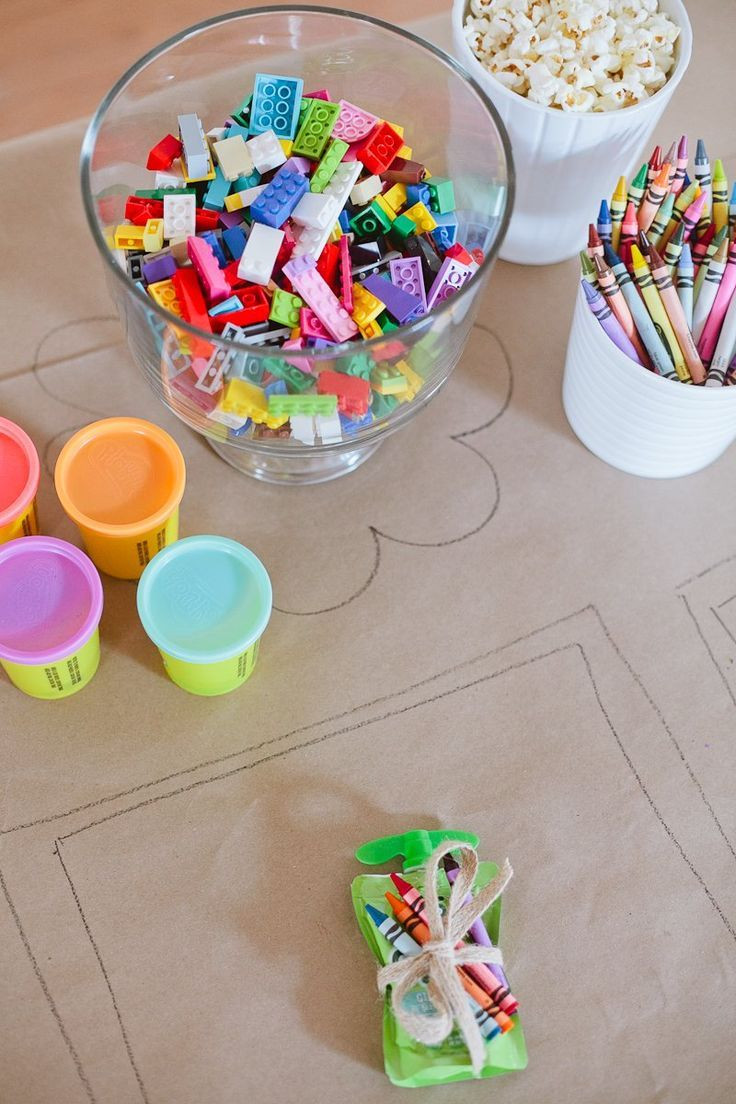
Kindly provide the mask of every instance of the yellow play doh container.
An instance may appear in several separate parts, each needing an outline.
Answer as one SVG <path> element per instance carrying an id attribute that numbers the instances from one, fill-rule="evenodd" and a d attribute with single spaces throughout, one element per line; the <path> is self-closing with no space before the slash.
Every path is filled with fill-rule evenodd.
<path id="1" fill-rule="evenodd" d="M 29 536 L 39 533 L 36 500 L 40 474 L 40 464 L 35 446 L 24 430 L 10 420 L 0 417 L 0 545 L 22 536 Z"/>

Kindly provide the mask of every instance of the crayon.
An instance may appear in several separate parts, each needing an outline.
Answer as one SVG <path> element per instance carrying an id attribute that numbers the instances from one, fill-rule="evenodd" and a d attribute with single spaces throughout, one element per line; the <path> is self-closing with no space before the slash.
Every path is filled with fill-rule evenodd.
<path id="1" fill-rule="evenodd" d="M 581 265 L 581 272 L 582 278 L 595 287 L 597 282 L 596 277 L 595 268 L 586 250 L 581 250 L 579 254 Z"/>
<path id="2" fill-rule="evenodd" d="M 656 329 L 672 361 L 679 379 L 685 383 L 690 377 L 677 339 L 650 272 L 649 265 L 636 245 L 632 245 L 632 259 L 635 279 Z"/>
<path id="3" fill-rule="evenodd" d="M 702 193 L 695 198 L 682 217 L 682 223 L 685 227 L 685 241 L 689 240 L 690 236 L 697 225 L 701 214 L 705 205 L 706 199 L 705 193 Z"/>
<path id="4" fill-rule="evenodd" d="M 510 1015 L 518 1009 L 518 1001 L 511 995 L 507 984 L 501 983 L 484 963 L 468 963 L 464 967 L 468 974 L 491 998 L 505 1013 Z M 397 874 L 391 874 L 390 877 L 403 900 L 424 923 L 428 923 L 424 900 L 420 893 L 409 883 Z M 464 945 L 461 939 L 455 946 L 459 948 Z"/>
<path id="5" fill-rule="evenodd" d="M 736 232 L 736 180 L 732 186 L 729 205 L 729 233 L 733 236 Z"/>
<path id="6" fill-rule="evenodd" d="M 591 223 L 589 226 L 589 231 L 587 251 L 591 261 L 596 253 L 601 257 L 603 254 L 603 245 L 599 237 L 595 226 Z"/>
<path id="7" fill-rule="evenodd" d="M 715 227 L 712 222 L 703 235 L 698 236 L 697 240 L 692 246 L 692 255 L 694 266 L 698 267 L 706 257 L 710 244 L 714 237 L 715 233 Z"/>
<path id="8" fill-rule="evenodd" d="M 671 186 L 672 193 L 677 197 L 680 193 L 683 187 L 688 163 L 688 151 L 687 138 L 684 134 L 680 139 L 677 150 L 676 169 L 674 177 Z"/>
<path id="9" fill-rule="evenodd" d="M 620 289 L 615 276 L 610 266 L 597 255 L 594 260 L 599 287 L 608 305 L 635 349 L 639 360 L 646 367 L 651 367 L 650 359 L 638 335 L 630 309 Z"/>
<path id="10" fill-rule="evenodd" d="M 661 166 L 661 159 L 662 151 L 661 146 L 656 145 L 649 160 L 647 168 L 647 185 L 656 178 Z"/>
<path id="11" fill-rule="evenodd" d="M 724 238 L 713 257 L 709 260 L 703 282 L 694 305 L 692 333 L 696 344 L 698 343 L 715 300 L 726 266 L 728 251 L 728 241 Z"/>
<path id="12" fill-rule="evenodd" d="M 728 182 L 721 159 L 717 159 L 714 165 L 712 187 L 712 218 L 717 231 L 728 226 L 729 218 L 728 189 Z"/>
<path id="13" fill-rule="evenodd" d="M 684 214 L 687 209 L 700 192 L 697 181 L 684 187 L 674 204 L 672 216 L 659 244 L 664 247 L 679 223 L 681 222 Z"/>
<path id="14" fill-rule="evenodd" d="M 653 245 L 658 246 L 661 238 L 668 225 L 671 218 L 675 200 L 675 196 L 671 191 L 664 199 L 652 222 L 649 232 L 649 238 Z"/>
<path id="15" fill-rule="evenodd" d="M 582 281 L 583 290 L 589 308 L 613 343 L 636 363 L 641 364 L 636 350 L 600 293 L 594 289 L 586 282 Z M 632 246 L 632 250 L 637 247 Z"/>
<path id="16" fill-rule="evenodd" d="M 694 170 L 695 178 L 701 189 L 707 196 L 706 202 L 708 213 L 710 210 L 712 201 L 711 172 L 710 164 L 703 139 L 698 139 L 694 161 Z"/>
<path id="17" fill-rule="evenodd" d="M 611 244 L 615 250 L 619 240 L 621 229 L 621 224 L 627 204 L 626 183 L 625 177 L 621 176 L 618 181 L 611 200 L 610 211 L 612 226 Z"/>
<path id="18" fill-rule="evenodd" d="M 619 250 L 623 244 L 630 244 L 637 241 L 638 233 L 638 227 L 636 206 L 632 200 L 629 200 L 621 227 L 621 234 L 619 242 Z M 615 250 L 616 248 L 611 241 L 612 248 Z"/>
<path id="19" fill-rule="evenodd" d="M 622 258 L 617 256 L 612 249 L 607 247 L 605 257 L 607 262 L 611 267 L 629 307 L 641 339 L 645 346 L 655 368 L 659 374 L 674 379 L 679 379 L 667 350 L 661 339 L 642 299 Z"/>
<path id="20" fill-rule="evenodd" d="M 468 934 L 473 942 L 478 945 L 493 948 L 492 942 L 482 918 L 478 917 L 469 927 Z M 443 856 L 442 863 L 450 885 L 454 885 L 460 866 L 450 854 Z M 508 981 L 501 965 L 489 962 L 488 967 L 494 975 L 506 988 L 510 988 Z M 469 903 L 472 899 L 472 894 L 468 892 L 461 905 Z"/>
<path id="21" fill-rule="evenodd" d="M 412 910 L 409 906 L 388 891 L 385 896 L 396 918 L 416 941 L 423 944 L 431 940 L 429 928 Z M 494 1005 L 487 993 L 470 978 L 463 967 L 457 967 L 459 979 L 468 994 L 475 999 L 480 1006 L 491 1014 L 504 1033 L 514 1028 L 514 1023 L 501 1009 Z"/>
<path id="22" fill-rule="evenodd" d="M 639 227 L 646 232 L 651 225 L 668 191 L 669 165 L 665 163 L 660 170 L 655 179 L 650 182 L 646 193 L 637 213 L 637 219 Z"/>
<path id="23" fill-rule="evenodd" d="M 685 231 L 683 223 L 680 223 L 675 232 L 670 239 L 664 251 L 663 258 L 666 265 L 672 270 L 676 268 L 680 256 L 685 243 Z"/>
<path id="24" fill-rule="evenodd" d="M 671 190 L 674 179 L 677 169 L 677 155 L 678 146 L 677 142 L 673 142 L 664 157 L 662 162 L 669 165 L 668 186 L 668 190 Z"/>
<path id="25" fill-rule="evenodd" d="M 421 951 L 421 945 L 409 936 L 403 929 L 400 924 L 372 905 L 365 904 L 366 911 L 379 932 L 395 947 L 402 957 L 418 955 Z M 501 1029 L 488 1012 L 481 1008 L 472 998 L 468 997 L 474 1012 L 475 1019 L 484 1037 L 489 1040 L 501 1033 Z"/>
<path id="26" fill-rule="evenodd" d="M 677 265 L 677 292 L 688 327 L 692 330 L 693 310 L 694 269 L 689 243 L 684 243 Z"/>
<path id="27" fill-rule="evenodd" d="M 711 261 L 717 252 L 721 245 L 727 238 L 727 232 L 724 228 L 716 234 L 715 227 L 711 224 L 714 233 L 707 245 L 704 257 L 698 268 L 694 286 L 694 303 L 697 303 L 708 268 Z M 697 245 L 693 253 L 693 257 L 698 249 Z M 726 241 L 726 252 L 728 248 L 728 242 Z M 698 245 L 700 244 L 701 239 L 699 239 Z"/>
<path id="28" fill-rule="evenodd" d="M 724 318 L 711 364 L 708 370 L 706 382 L 707 387 L 723 385 L 732 360 L 736 351 L 736 295 L 733 295 Z"/>
<path id="29" fill-rule="evenodd" d="M 611 216 L 607 202 L 603 199 L 601 200 L 597 222 L 597 231 L 600 238 L 603 243 L 610 243 L 612 239 L 612 223 Z"/>
<path id="30" fill-rule="evenodd" d="M 640 168 L 636 175 L 632 180 L 628 190 L 627 197 L 628 202 L 634 203 L 635 211 L 644 196 L 646 190 L 647 180 L 647 163 L 645 162 Z"/>
<path id="31" fill-rule="evenodd" d="M 698 351 L 705 364 L 710 364 L 714 354 L 720 330 L 736 287 L 736 242 L 732 242 L 729 247 L 726 267 L 720 282 L 714 302 L 698 343 Z"/>
<path id="32" fill-rule="evenodd" d="M 694 383 L 698 384 L 704 382 L 706 373 L 687 323 L 669 271 L 662 258 L 653 246 L 650 255 L 650 272 L 683 354 L 687 368 Z"/>
<path id="33" fill-rule="evenodd" d="M 634 244 L 638 244 L 638 248 L 639 248 L 644 257 L 648 257 L 651 249 L 651 244 L 647 235 L 643 230 L 639 230 L 637 243 L 631 243 Z"/>

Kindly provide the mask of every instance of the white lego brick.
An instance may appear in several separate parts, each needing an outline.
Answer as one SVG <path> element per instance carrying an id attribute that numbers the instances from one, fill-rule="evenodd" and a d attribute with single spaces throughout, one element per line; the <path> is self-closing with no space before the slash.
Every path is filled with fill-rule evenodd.
<path id="1" fill-rule="evenodd" d="M 301 442 L 308 445 L 313 445 L 315 441 L 315 425 L 313 416 L 302 414 L 291 414 L 289 420 L 292 437 Z"/>
<path id="2" fill-rule="evenodd" d="M 285 163 L 287 158 L 283 148 L 275 134 L 271 129 L 249 139 L 245 144 L 249 152 L 256 170 L 262 174 L 270 171 Z"/>
<path id="3" fill-rule="evenodd" d="M 299 225 L 319 229 L 332 228 L 339 214 L 336 198 L 329 195 L 307 192 L 302 197 L 292 213 L 292 220 Z"/>
<path id="4" fill-rule="evenodd" d="M 212 143 L 223 140 L 226 137 L 228 128 L 226 127 L 215 127 L 206 132 L 207 139 Z"/>
<path id="5" fill-rule="evenodd" d="M 181 168 L 177 164 L 166 171 L 156 171 L 154 179 L 154 184 L 155 188 L 184 188 L 186 185 Z"/>
<path id="6" fill-rule="evenodd" d="M 216 406 L 207 415 L 208 418 L 230 429 L 237 430 L 247 423 L 249 417 L 227 412 Z"/>
<path id="7" fill-rule="evenodd" d="M 169 194 L 164 196 L 163 202 L 164 208 L 164 238 L 171 239 L 185 237 L 194 235 L 196 231 L 196 197 L 191 194 L 181 195 Z"/>
<path id="8" fill-rule="evenodd" d="M 381 179 L 377 176 L 373 175 L 355 185 L 352 189 L 350 195 L 350 202 L 355 206 L 363 206 L 370 202 L 374 197 L 382 192 L 383 185 Z"/>
<path id="9" fill-rule="evenodd" d="M 230 182 L 235 180 L 240 176 L 249 176 L 253 171 L 254 166 L 252 156 L 241 134 L 213 142 L 213 153 L 226 180 Z"/>
<path id="10" fill-rule="evenodd" d="M 249 282 L 265 286 L 269 283 L 278 253 L 281 247 L 284 237 L 284 232 L 279 229 L 272 228 L 260 223 L 254 223 L 252 227 L 237 269 L 238 277 Z"/>
<path id="11" fill-rule="evenodd" d="M 316 415 L 315 420 L 317 433 L 320 437 L 323 443 L 334 443 L 342 440 L 342 429 L 339 416 L 336 412 L 328 415 Z"/>
<path id="12" fill-rule="evenodd" d="M 225 204 L 227 210 L 232 211 L 249 207 L 252 203 L 265 189 L 268 185 L 260 185 L 247 189 L 233 193 L 226 197 Z"/>
<path id="13" fill-rule="evenodd" d="M 361 161 L 340 163 L 322 194 L 330 196 L 337 202 L 335 222 L 345 205 L 363 167 Z M 322 229 L 302 227 L 295 236 L 296 243 L 292 256 L 296 258 L 306 255 L 312 256 L 316 261 L 322 252 L 332 232 L 334 224 Z"/>
<path id="14" fill-rule="evenodd" d="M 193 113 L 178 116 L 179 133 L 183 148 L 183 154 L 187 176 L 191 179 L 203 178 L 210 172 L 210 157 L 209 150 L 202 126 L 198 116 Z"/>

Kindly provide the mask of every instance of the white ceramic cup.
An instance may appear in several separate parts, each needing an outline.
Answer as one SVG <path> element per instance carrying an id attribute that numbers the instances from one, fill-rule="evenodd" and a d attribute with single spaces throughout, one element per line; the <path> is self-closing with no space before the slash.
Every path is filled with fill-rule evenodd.
<path id="1" fill-rule="evenodd" d="M 454 0 L 452 15 L 454 44 L 457 57 L 494 103 L 509 133 L 516 170 L 516 195 L 512 218 L 500 254 L 501 259 L 522 264 L 553 264 L 572 257 L 586 244 L 588 223 L 595 220 L 600 199 L 610 197 L 618 177 L 638 169 L 645 144 L 683 76 L 692 54 L 692 29 L 682 0 L 660 0 L 660 7 L 682 28 L 675 47 L 675 64 L 665 85 L 650 98 L 629 108 L 601 113 L 571 113 L 539 105 L 504 87 L 475 57 L 465 37 L 464 24 L 469 7 L 468 0 Z"/>
<path id="2" fill-rule="evenodd" d="M 610 465 L 631 474 L 655 478 L 670 478 L 694 473 L 715 461 L 736 438 L 736 387 L 709 388 L 684 384 L 664 378 L 635 363 L 614 345 L 588 307 L 582 290 L 579 286 L 568 345 L 562 391 L 563 404 L 569 424 L 579 439 L 590 451 Z"/>

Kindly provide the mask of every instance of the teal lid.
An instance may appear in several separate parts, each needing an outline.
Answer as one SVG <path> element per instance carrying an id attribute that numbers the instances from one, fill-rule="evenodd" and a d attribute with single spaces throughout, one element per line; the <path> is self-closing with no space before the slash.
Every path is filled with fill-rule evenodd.
<path id="1" fill-rule="evenodd" d="M 137 594 L 138 612 L 145 632 L 158 648 L 175 658 L 194 663 L 210 663 L 228 659 L 244 651 L 262 635 L 268 623 L 272 607 L 272 589 L 267 571 L 255 554 L 236 541 L 221 536 L 203 535 L 183 538 L 156 554 L 146 567 L 140 579 Z"/>
<path id="2" fill-rule="evenodd" d="M 380 838 L 362 845 L 355 853 L 356 859 L 363 864 L 372 865 L 383 864 L 398 856 L 404 859 L 403 870 L 408 871 L 423 865 L 427 859 L 441 842 L 451 840 L 469 843 L 472 847 L 478 847 L 479 837 L 469 832 L 446 830 L 412 830 L 402 834 Z"/>

